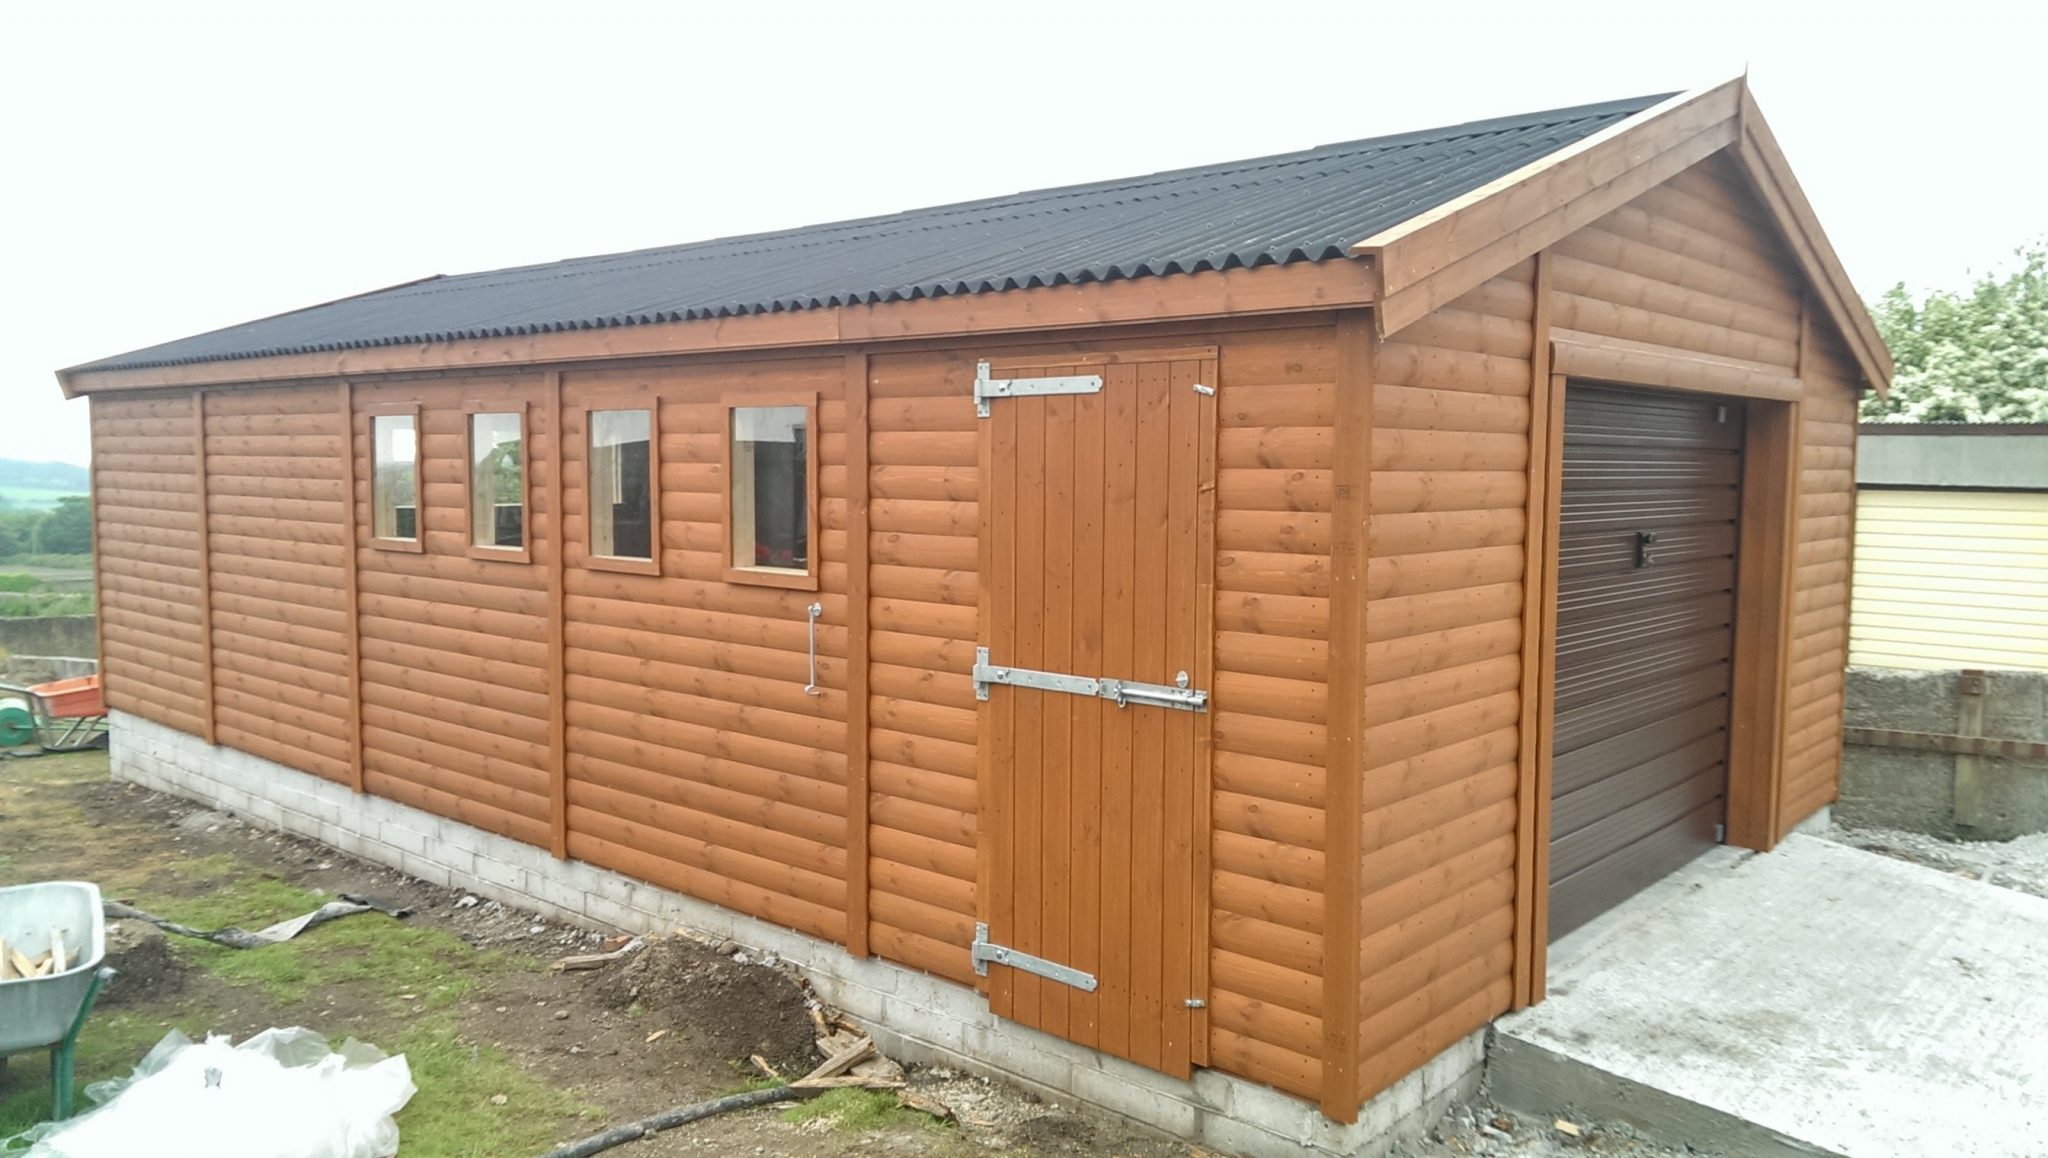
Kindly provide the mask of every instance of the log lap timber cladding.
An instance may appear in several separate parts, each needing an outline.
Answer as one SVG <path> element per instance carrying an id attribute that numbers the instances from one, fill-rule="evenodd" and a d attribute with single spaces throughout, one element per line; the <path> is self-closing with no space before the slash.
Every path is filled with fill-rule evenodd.
<path id="1" fill-rule="evenodd" d="M 1579 381 L 1746 402 L 1738 619 L 1728 780 L 1729 840 L 1764 849 L 1834 796 L 1840 747 L 1856 397 L 1885 386 L 1890 364 L 1741 81 L 1682 96 L 1624 101 L 752 239 L 593 259 L 406 285 L 60 372 L 67 393 L 90 396 L 103 668 L 114 708 L 263 758 L 982 990 L 1019 1020 L 1171 1072 L 1208 1066 L 1309 1099 L 1337 1121 L 1490 1019 L 1543 994 L 1561 404 Z M 803 407 L 805 518 L 795 567 L 734 558 L 733 406 Z M 1056 673 L 1207 692 L 1199 722 L 1154 730 L 1144 701 L 1039 711 L 1059 690 L 974 680 L 977 649 L 1015 640 L 1089 670 Z M 525 503 L 518 550 L 472 547 L 470 413 L 520 414 Z M 1155 463 L 1175 480 L 1157 598 L 1104 578 L 1152 575 L 1098 535 L 1154 493 L 1101 464 Z M 1114 893 L 1066 889 L 1063 858 L 1009 860 L 1017 833 L 1065 831 L 1097 873 L 1186 865 L 1141 920 Z M 1177 641 L 1172 665 L 1066 643 L 1086 584 Z M 415 415 L 417 491 L 403 542 L 378 523 L 377 415 Z M 982 365 L 1101 382 L 1014 422 L 978 418 L 972 386 Z M 1061 969 L 1021 987 L 975 950 L 991 922 Z M 1136 398 L 1189 390 L 1186 421 L 1129 424 L 1136 459 L 1115 458 L 1107 434 Z M 631 512 L 621 470 L 646 468 L 645 558 L 593 552 Z M 645 455 L 592 454 L 593 412 L 645 410 Z M 1154 834 L 1118 771 L 1170 757 Z M 818 247 L 845 243 L 872 262 L 822 286 Z M 1104 438 L 1101 463 L 1071 455 L 1070 428 Z M 1053 770 L 1021 787 L 1003 777 L 1020 766 Z"/>

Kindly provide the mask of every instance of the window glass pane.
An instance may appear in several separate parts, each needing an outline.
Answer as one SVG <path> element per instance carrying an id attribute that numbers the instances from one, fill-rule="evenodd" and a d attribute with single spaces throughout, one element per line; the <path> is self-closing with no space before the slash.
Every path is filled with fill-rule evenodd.
<path id="1" fill-rule="evenodd" d="M 590 411 L 590 443 L 589 476 L 591 536 L 590 549 L 594 555 L 652 560 L 650 448 L 651 415 L 647 410 Z"/>
<path id="2" fill-rule="evenodd" d="M 373 536 L 386 539 L 413 540 L 418 537 L 417 439 L 414 416 L 408 415 L 374 415 L 371 419 L 373 450 L 372 498 L 373 502 Z"/>
<path id="3" fill-rule="evenodd" d="M 470 442 L 471 541 L 474 546 L 514 548 L 524 547 L 523 508 L 524 481 L 522 415 L 515 413 L 479 413 L 471 415 Z"/>
<path id="4" fill-rule="evenodd" d="M 743 407 L 733 409 L 733 448 L 732 513 L 734 566 L 809 571 L 807 409 L 801 406 Z"/>

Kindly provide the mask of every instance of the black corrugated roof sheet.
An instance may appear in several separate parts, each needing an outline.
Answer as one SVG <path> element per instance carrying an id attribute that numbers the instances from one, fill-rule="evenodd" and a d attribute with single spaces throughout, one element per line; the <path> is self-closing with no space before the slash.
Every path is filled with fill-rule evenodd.
<path id="1" fill-rule="evenodd" d="M 1607 127 L 1665 98 L 1661 95 L 1489 120 L 1147 176 L 1052 189 L 812 227 L 456 276 L 440 276 L 189 337 L 87 364 L 76 369 L 113 369 L 722 317 L 1341 258 L 1358 242 Z"/>

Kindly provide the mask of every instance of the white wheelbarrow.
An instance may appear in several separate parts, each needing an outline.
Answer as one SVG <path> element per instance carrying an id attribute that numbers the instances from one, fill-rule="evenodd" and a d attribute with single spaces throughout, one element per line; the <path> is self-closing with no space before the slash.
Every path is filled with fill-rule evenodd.
<path id="1" fill-rule="evenodd" d="M 0 1061 L 13 1054 L 41 1048 L 51 1051 L 52 1121 L 69 1118 L 72 1108 L 76 1040 L 101 986 L 114 974 L 103 966 L 105 939 L 102 901 L 97 885 L 80 882 L 49 882 L 0 888 L 0 940 L 10 964 L 0 971 Z M 63 969 L 56 969 L 52 949 L 62 945 Z M 52 959 L 39 973 L 31 963 Z"/>

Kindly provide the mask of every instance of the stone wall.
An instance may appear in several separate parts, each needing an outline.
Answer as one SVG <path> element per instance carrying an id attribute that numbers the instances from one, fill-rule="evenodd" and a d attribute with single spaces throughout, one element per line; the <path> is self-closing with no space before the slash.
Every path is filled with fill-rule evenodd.
<path id="1" fill-rule="evenodd" d="M 0 653 L 42 656 L 93 657 L 98 651 L 96 618 L 92 616 L 39 616 L 0 619 Z"/>
<path id="2" fill-rule="evenodd" d="M 1858 742 L 1860 728 L 1951 737 L 1967 729 L 1962 672 L 1851 667 L 1847 686 L 1846 719 L 1850 741 L 1844 751 L 1840 798 L 1834 816 L 1843 823 L 1924 832 L 1953 839 L 2000 840 L 2048 830 L 2048 759 L 1980 755 L 1965 758 L 1943 751 L 1901 745 L 1899 738 L 1880 738 L 1882 743 Z M 1974 730 L 1981 736 L 2035 743 L 2048 742 L 2048 673 L 1992 670 L 1983 676 L 1982 723 Z"/>

